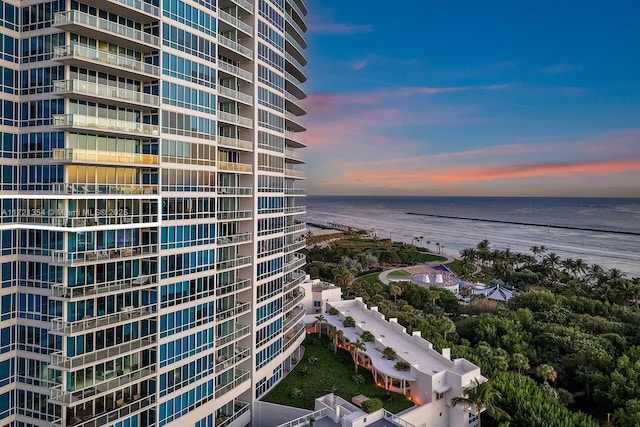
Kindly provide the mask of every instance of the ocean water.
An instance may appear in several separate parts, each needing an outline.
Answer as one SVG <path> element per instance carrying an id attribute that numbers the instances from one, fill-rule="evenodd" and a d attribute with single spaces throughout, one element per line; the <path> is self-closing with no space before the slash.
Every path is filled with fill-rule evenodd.
<path id="1" fill-rule="evenodd" d="M 507 249 L 518 252 L 530 253 L 530 247 L 543 245 L 563 258 L 581 258 L 589 264 L 598 264 L 606 269 L 616 268 L 624 272 L 629 277 L 640 277 L 640 199 L 588 198 L 477 197 L 332 196 L 306 196 L 307 213 L 300 219 L 310 222 L 325 224 L 331 221 L 368 229 L 375 229 L 378 237 L 413 243 L 413 237 L 423 236 L 422 246 L 431 241 L 430 249 L 435 250 L 437 242 L 444 246 L 444 252 L 456 256 L 463 248 L 474 247 L 483 239 L 489 239 L 492 248 Z M 462 219 L 409 215 L 408 212 L 473 219 Z M 476 219 L 534 224 L 539 226 L 485 222 Z M 559 228 L 563 226 L 593 230 L 582 230 Z"/>

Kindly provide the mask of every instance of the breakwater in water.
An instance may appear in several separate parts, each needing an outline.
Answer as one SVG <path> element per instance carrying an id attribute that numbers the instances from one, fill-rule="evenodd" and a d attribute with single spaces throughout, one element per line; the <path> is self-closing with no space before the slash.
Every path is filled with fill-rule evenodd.
<path id="1" fill-rule="evenodd" d="M 613 230 L 609 230 L 585 227 L 561 225 L 556 225 L 524 222 L 478 218 L 465 217 L 444 215 L 412 212 L 407 212 L 408 215 L 412 215 L 448 219 L 475 221 L 501 224 L 520 225 L 538 227 L 552 228 L 557 229 L 574 230 L 596 232 L 630 235 L 640 236 L 640 232 Z"/>

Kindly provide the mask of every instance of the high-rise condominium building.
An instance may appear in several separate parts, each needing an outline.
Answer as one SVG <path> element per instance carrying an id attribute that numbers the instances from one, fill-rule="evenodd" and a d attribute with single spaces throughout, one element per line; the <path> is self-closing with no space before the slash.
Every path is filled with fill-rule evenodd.
<path id="1" fill-rule="evenodd" d="M 0 361 L 0 425 L 20 427 L 244 426 L 251 421 L 252 404 L 287 373 L 304 337 L 301 281 L 304 258 L 295 252 L 305 244 L 298 238 L 306 226 L 295 219 L 305 208 L 297 203 L 305 193 L 295 185 L 304 176 L 300 173 L 304 107 L 306 5 L 301 0 L 0 0 L 0 83 L 2 219 Z"/>

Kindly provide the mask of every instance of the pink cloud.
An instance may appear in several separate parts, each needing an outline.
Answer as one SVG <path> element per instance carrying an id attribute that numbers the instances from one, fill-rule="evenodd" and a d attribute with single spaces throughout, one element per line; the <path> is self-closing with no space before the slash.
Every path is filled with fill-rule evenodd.
<path id="1" fill-rule="evenodd" d="M 309 31 L 315 33 L 333 35 L 349 35 L 372 32 L 373 28 L 371 25 L 360 25 L 348 24 L 333 22 L 312 22 L 309 23 Z"/>
<path id="2" fill-rule="evenodd" d="M 364 59 L 366 60 L 361 60 L 353 63 L 352 65 L 351 63 L 351 67 L 354 71 L 358 71 L 364 69 L 368 64 L 368 60 Z"/>
<path id="3" fill-rule="evenodd" d="M 575 70 L 575 66 L 567 63 L 561 63 L 540 69 L 539 71 L 541 74 L 552 75 L 563 74 L 571 72 Z"/>

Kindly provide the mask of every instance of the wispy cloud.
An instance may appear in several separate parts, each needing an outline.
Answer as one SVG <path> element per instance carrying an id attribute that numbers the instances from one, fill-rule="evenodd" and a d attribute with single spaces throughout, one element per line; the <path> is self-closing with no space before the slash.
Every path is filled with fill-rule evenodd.
<path id="1" fill-rule="evenodd" d="M 357 71 L 364 69 L 368 64 L 368 60 L 364 59 L 352 63 L 351 66 L 352 70 Z"/>

